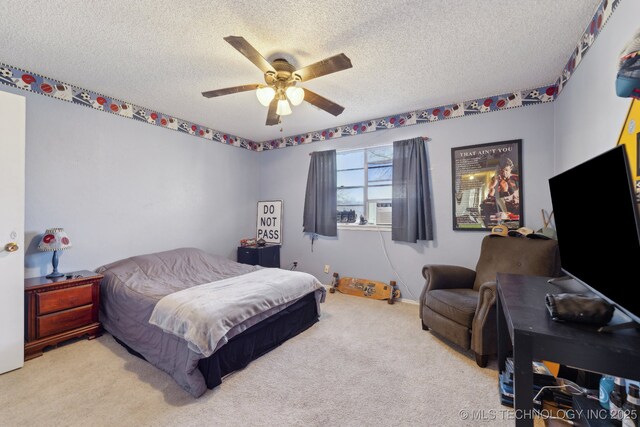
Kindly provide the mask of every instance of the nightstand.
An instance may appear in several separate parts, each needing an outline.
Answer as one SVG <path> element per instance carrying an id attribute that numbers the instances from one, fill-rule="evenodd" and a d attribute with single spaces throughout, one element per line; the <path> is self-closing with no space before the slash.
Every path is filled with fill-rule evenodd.
<path id="1" fill-rule="evenodd" d="M 267 245 L 262 247 L 256 246 L 237 247 L 237 262 L 254 265 L 259 265 L 265 267 L 280 268 L 280 245 Z"/>
<path id="2" fill-rule="evenodd" d="M 91 340 L 101 335 L 101 326 L 98 320 L 100 282 L 103 276 L 90 271 L 79 271 L 67 274 L 74 276 L 68 279 L 64 276 L 57 279 L 48 279 L 44 277 L 25 279 L 25 360 L 41 356 L 45 347 L 54 346 L 63 341 L 85 335 Z"/>

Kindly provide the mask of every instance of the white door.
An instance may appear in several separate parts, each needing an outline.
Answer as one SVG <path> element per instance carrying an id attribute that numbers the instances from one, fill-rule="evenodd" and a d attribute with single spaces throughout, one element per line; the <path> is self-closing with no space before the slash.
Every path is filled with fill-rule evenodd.
<path id="1" fill-rule="evenodd" d="M 24 356 L 24 220 L 25 183 L 25 97 L 0 91 L 0 374 L 23 366 Z"/>

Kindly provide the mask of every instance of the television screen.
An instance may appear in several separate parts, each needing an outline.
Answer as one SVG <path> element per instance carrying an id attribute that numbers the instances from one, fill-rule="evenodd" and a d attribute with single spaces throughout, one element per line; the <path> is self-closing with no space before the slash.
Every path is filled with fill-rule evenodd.
<path id="1" fill-rule="evenodd" d="M 640 322 L 640 298 L 635 297 L 640 283 L 640 241 L 639 214 L 629 169 L 627 156 L 624 146 L 616 147 L 550 179 L 549 183 L 561 260 L 562 270 L 627 312 L 635 321 Z"/>

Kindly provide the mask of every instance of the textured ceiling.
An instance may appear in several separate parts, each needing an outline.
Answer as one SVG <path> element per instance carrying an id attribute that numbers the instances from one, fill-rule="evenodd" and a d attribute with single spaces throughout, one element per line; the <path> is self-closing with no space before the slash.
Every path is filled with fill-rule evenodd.
<path id="1" fill-rule="evenodd" d="M 265 2 L 233 0 L 175 2 L 162 0 L 62 1 L 0 1 L 0 61 L 132 103 L 256 141 L 261 141 L 417 109 L 540 86 L 556 81 L 600 0 L 449 0 L 396 1 L 342 0 Z M 353 68 L 308 82 L 303 85 L 347 108 L 338 118 L 307 104 L 293 107 L 293 115 L 283 117 L 282 126 L 265 127 L 266 108 L 260 105 L 252 91 L 207 100 L 199 94 L 203 91 L 263 81 L 261 71 L 223 40 L 228 35 L 242 36 L 269 60 L 283 55 L 300 68 L 343 51 L 352 61 Z"/>

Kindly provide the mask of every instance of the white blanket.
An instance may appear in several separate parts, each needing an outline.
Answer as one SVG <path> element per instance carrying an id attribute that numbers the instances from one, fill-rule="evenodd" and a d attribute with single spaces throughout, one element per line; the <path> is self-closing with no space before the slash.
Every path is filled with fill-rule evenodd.
<path id="1" fill-rule="evenodd" d="M 168 295 L 159 300 L 152 313 L 148 322 L 187 341 L 190 349 L 207 357 L 211 355 L 231 338 L 264 319 L 280 311 L 311 292 L 316 291 L 316 300 L 319 314 L 319 303 L 324 301 L 326 291 L 320 282 L 310 274 L 273 268 L 265 268 L 246 274 L 185 289 Z"/>

